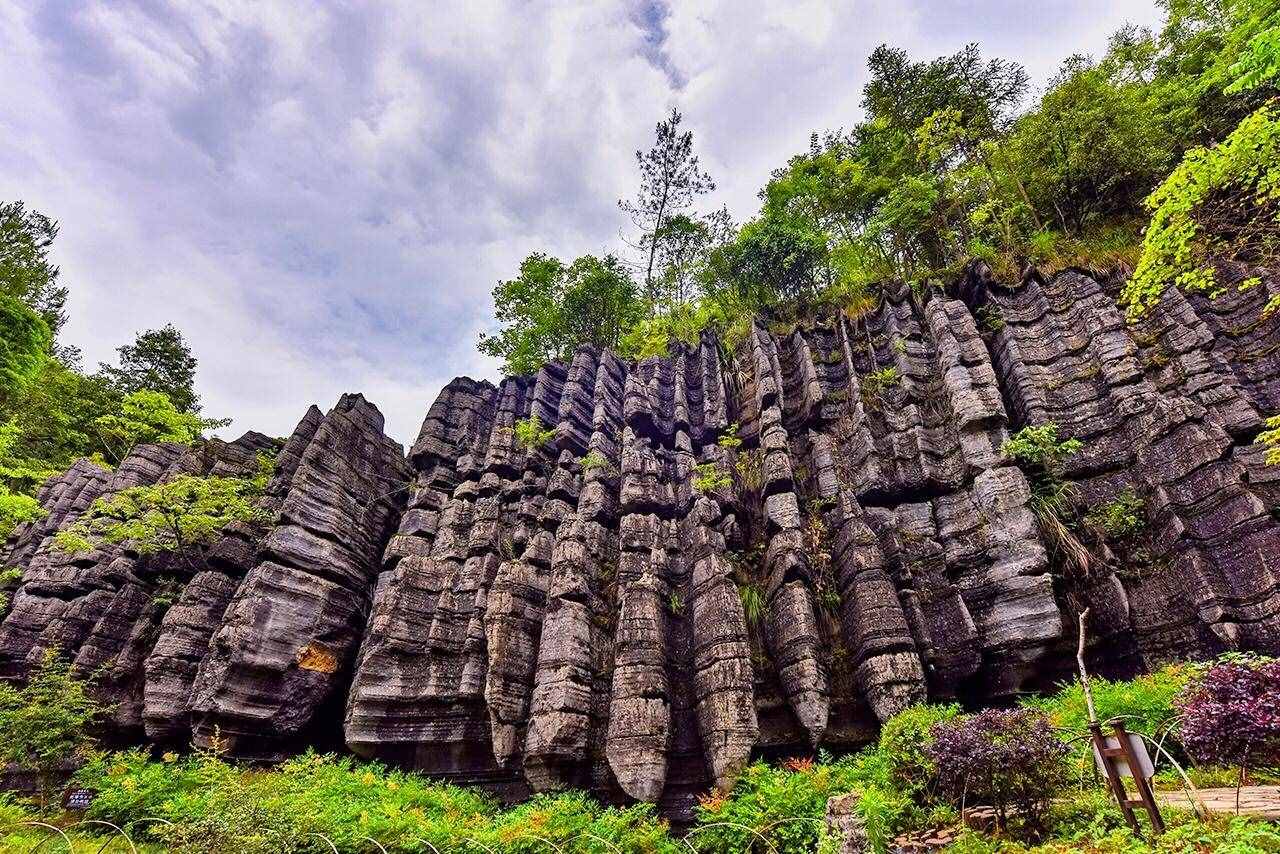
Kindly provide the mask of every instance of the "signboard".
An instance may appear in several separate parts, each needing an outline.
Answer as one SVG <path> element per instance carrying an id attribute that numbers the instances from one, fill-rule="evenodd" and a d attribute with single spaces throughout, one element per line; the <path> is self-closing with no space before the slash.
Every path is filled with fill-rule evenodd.
<path id="1" fill-rule="evenodd" d="M 94 792 L 88 789 L 80 788 L 70 788 L 64 793 L 63 802 L 64 809 L 71 811 L 78 811 L 82 812 L 88 809 L 94 797 Z"/>
<path id="2" fill-rule="evenodd" d="M 1125 732 L 1124 735 L 1128 742 L 1129 754 L 1136 759 L 1142 779 L 1149 780 L 1155 775 L 1154 766 L 1147 751 L 1143 738 L 1139 734 Z M 1122 776 L 1133 778 L 1136 775 L 1123 754 L 1113 755 L 1111 760 L 1117 772 Z M 1093 755 L 1096 766 L 1102 774 L 1106 775 L 1106 767 L 1096 742 L 1093 745 Z M 1121 744 L 1117 735 L 1106 735 L 1105 740 L 1107 748 L 1112 749 L 1120 748 Z"/>

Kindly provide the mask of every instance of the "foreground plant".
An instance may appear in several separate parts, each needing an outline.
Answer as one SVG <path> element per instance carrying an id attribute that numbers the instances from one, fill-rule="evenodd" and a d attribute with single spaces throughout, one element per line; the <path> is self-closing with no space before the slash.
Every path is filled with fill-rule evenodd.
<path id="1" fill-rule="evenodd" d="M 59 659 L 55 649 L 49 649 L 21 689 L 0 680 L 0 767 L 10 763 L 35 771 L 40 812 L 46 811 L 58 776 L 66 764 L 92 747 L 91 726 L 106 712 L 106 708 L 92 697 L 85 682 L 75 677 L 70 664 Z"/>
<path id="2" fill-rule="evenodd" d="M 1004 830 L 1013 811 L 1030 830 L 1042 832 L 1052 799 L 1065 786 L 1067 746 L 1055 736 L 1046 715 L 1028 709 L 990 709 L 975 715 L 935 724 L 931 730 L 932 741 L 925 753 L 937 769 L 942 788 L 955 802 L 988 804 L 995 808 L 998 828 Z"/>
<path id="3" fill-rule="evenodd" d="M 1239 765 L 1240 773 L 1237 783 L 1237 812 L 1240 786 L 1251 766 L 1274 767 L 1280 765 L 1280 660 L 1231 661 L 1215 664 L 1190 683 L 1176 702 L 1181 715 L 1180 734 L 1182 743 L 1190 756 L 1200 762 Z"/>

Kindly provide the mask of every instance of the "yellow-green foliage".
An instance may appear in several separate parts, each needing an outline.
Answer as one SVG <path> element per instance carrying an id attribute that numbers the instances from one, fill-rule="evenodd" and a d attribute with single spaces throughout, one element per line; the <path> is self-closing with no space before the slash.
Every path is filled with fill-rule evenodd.
<path id="1" fill-rule="evenodd" d="M 962 711 L 957 704 L 941 705 L 920 704 L 910 707 L 894 716 L 882 726 L 878 748 L 888 762 L 890 779 L 896 787 L 908 792 L 922 793 L 928 789 L 935 773 L 932 762 L 925 753 L 925 748 L 932 741 L 931 730 L 938 723 L 955 719 Z"/>
<path id="2" fill-rule="evenodd" d="M 1160 733 L 1175 717 L 1173 702 L 1195 673 L 1196 667 L 1186 664 L 1171 664 L 1153 673 L 1130 680 L 1115 681 L 1096 677 L 1091 680 L 1091 688 L 1098 716 L 1101 721 L 1120 716 L 1125 717 L 1126 725 L 1131 731 L 1154 735 Z M 1047 713 L 1054 726 L 1072 733 L 1082 733 L 1087 730 L 1088 714 L 1081 684 L 1077 680 L 1062 686 L 1055 695 L 1025 700 L 1024 704 Z"/>
<path id="3" fill-rule="evenodd" d="M 638 322 L 628 331 L 623 334 L 619 342 L 618 351 L 623 357 L 639 360 L 654 356 L 667 356 L 672 345 L 678 343 L 692 347 L 698 345 L 702 331 L 714 329 L 729 320 L 721 304 L 711 299 L 703 299 L 695 302 L 681 303 L 666 307 L 654 314 Z"/>
<path id="4" fill-rule="evenodd" d="M 730 488 L 733 483 L 731 475 L 723 469 L 719 463 L 713 462 L 694 465 L 692 485 L 695 490 L 701 493 L 707 493 Z"/>
<path id="5" fill-rule="evenodd" d="M 270 475 L 269 465 L 260 458 L 258 475 L 252 479 L 184 475 L 154 485 L 133 487 L 96 500 L 75 524 L 59 532 L 54 539 L 55 547 L 73 554 L 88 552 L 101 543 L 127 543 L 141 554 L 183 550 L 190 547 L 209 544 L 232 522 L 260 522 L 264 517 L 257 505 L 257 498 Z"/>
<path id="6" fill-rule="evenodd" d="M 19 688 L 0 681 L 0 731 L 5 735 L 0 741 L 0 766 L 12 763 L 35 770 L 41 806 L 46 803 L 58 770 L 64 762 L 91 746 L 90 728 L 106 709 L 90 695 L 85 683 L 74 676 L 69 663 L 59 660 L 56 649 L 49 649 L 24 686 Z"/>
<path id="7" fill-rule="evenodd" d="M 1128 537 L 1145 527 L 1146 521 L 1144 513 L 1146 503 L 1130 489 L 1122 492 L 1113 500 L 1095 508 L 1085 515 L 1085 522 L 1109 536 L 1118 539 Z"/>
<path id="8" fill-rule="evenodd" d="M 815 762 L 807 759 L 791 760 L 778 767 L 759 761 L 746 769 L 728 795 L 713 793 L 701 800 L 697 813 L 699 825 L 687 837 L 697 850 L 706 854 L 731 854 L 759 850 L 776 851 L 780 854 L 810 854 L 818 847 L 827 800 L 833 796 L 859 791 L 859 806 L 873 850 L 885 852 L 894 835 L 905 826 L 914 809 L 908 798 L 887 788 L 884 765 L 873 750 L 834 762 Z M 762 835 L 769 841 L 768 847 L 759 839 Z"/>
<path id="9" fill-rule="evenodd" d="M 676 844 L 649 805 L 607 809 L 580 792 L 538 797 L 505 812 L 484 792 L 431 781 L 425 777 L 339 757 L 307 753 L 270 770 L 241 769 L 206 751 L 182 758 L 168 753 L 162 762 L 153 761 L 141 750 L 99 756 L 76 775 L 79 782 L 97 792 L 89 816 L 122 824 L 153 815 L 174 823 L 138 823 L 134 837 L 165 843 L 170 851 L 226 854 L 317 851 L 318 832 L 344 851 L 374 850 L 365 837 L 373 838 L 392 852 L 431 850 L 418 841 L 423 839 L 441 851 L 456 851 L 469 840 L 480 850 L 542 854 L 551 845 L 566 846 L 566 850 L 604 851 L 615 845 L 626 851 L 675 852 Z M 598 841 L 583 845 L 592 836 Z"/>
<path id="10" fill-rule="evenodd" d="M 526 450 L 533 450 L 544 446 L 557 436 L 555 426 L 544 429 L 540 420 L 536 415 L 531 415 L 527 418 L 518 420 L 514 424 L 514 432 L 517 443 Z"/>
<path id="11" fill-rule="evenodd" d="M 1280 415 L 1268 419 L 1266 423 L 1268 429 L 1259 435 L 1259 440 L 1267 449 L 1266 460 L 1267 464 L 1280 465 Z"/>
<path id="12" fill-rule="evenodd" d="M 880 399 L 887 390 L 898 385 L 901 379 L 901 374 L 897 366 L 889 366 L 877 369 L 861 377 L 861 389 L 864 400 L 869 402 Z"/>
<path id="13" fill-rule="evenodd" d="M 1153 213 L 1144 241 L 1142 255 L 1132 279 L 1125 285 L 1124 296 L 1131 316 L 1138 316 L 1157 301 L 1165 287 L 1172 284 L 1186 291 L 1215 293 L 1220 289 L 1211 263 L 1215 258 L 1243 253 L 1255 258 L 1274 258 L 1280 250 L 1280 110 L 1266 105 L 1247 117 L 1220 145 L 1190 150 L 1175 170 L 1146 200 Z"/>

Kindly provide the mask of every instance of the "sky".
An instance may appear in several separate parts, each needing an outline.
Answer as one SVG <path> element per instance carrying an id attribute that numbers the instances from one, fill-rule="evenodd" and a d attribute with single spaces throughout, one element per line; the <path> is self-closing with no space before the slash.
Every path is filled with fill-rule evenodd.
<path id="1" fill-rule="evenodd" d="M 250 429 L 286 436 L 312 402 L 327 410 L 344 391 L 361 391 L 385 413 L 388 434 L 409 445 L 440 388 L 457 374 L 497 379 L 498 363 L 476 352 L 477 335 L 493 326 L 491 290 L 535 250 L 563 257 L 628 251 L 629 223 L 616 206 L 639 185 L 634 152 L 651 144 L 655 124 L 674 106 L 681 108 L 703 166 L 718 183 L 703 209 L 727 205 L 739 222 L 756 213 L 758 189 L 790 155 L 807 149 L 809 134 L 856 124 L 867 55 L 881 42 L 903 47 L 918 59 L 949 54 L 976 40 L 988 54 L 1020 61 L 1041 85 L 1072 52 L 1101 54 L 1109 34 L 1125 22 L 1157 25 L 1160 13 L 1151 0 L 854 0 L 850 2 L 631 0 L 627 2 L 277 2 L 273 0 L 64 2 L 0 0 L 0 200 L 21 199 L 62 224 L 52 255 L 72 296 L 62 341 L 79 346 L 91 368 L 143 330 L 175 322 L 199 359 L 198 385 L 206 415 L 233 417 L 228 436 Z"/>

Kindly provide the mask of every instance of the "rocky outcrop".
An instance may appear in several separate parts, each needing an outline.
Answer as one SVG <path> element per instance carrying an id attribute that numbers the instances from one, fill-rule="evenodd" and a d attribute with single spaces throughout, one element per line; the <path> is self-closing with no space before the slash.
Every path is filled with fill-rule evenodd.
<path id="1" fill-rule="evenodd" d="M 1140 323 L 1126 323 L 1111 279 L 1075 269 L 1006 286 L 978 264 L 948 293 L 889 287 L 874 310 L 785 323 L 760 320 L 738 341 L 703 340 L 636 364 L 593 349 L 497 385 L 460 378 L 442 389 L 406 459 L 363 397 L 347 395 L 327 415 L 313 408 L 284 445 L 263 501 L 270 524 L 232 527 L 200 555 L 141 558 L 120 547 L 66 559 L 47 543 L 97 496 L 178 473 L 245 473 L 263 440 L 140 448 L 113 474 L 81 462 L 41 491 L 49 515 L 14 534 L 5 559 L 24 571 L 0 631 L 0 670 L 16 678 L 51 647 L 100 673 L 121 730 L 158 742 L 214 741 L 245 757 L 275 758 L 307 744 L 337 747 L 518 796 L 569 787 L 660 803 L 671 815 L 687 814 L 698 791 L 728 786 L 754 755 L 858 747 L 894 712 L 925 699 L 988 703 L 1050 686 L 1071 671 L 1076 613 L 1091 608 L 1094 666 L 1112 675 L 1238 648 L 1280 653 L 1280 474 L 1253 443 L 1265 416 L 1280 408 L 1280 326 L 1259 314 L 1276 283 L 1210 300 L 1171 293 Z M 1002 447 L 1017 429 L 1052 423 L 1083 448 L 1067 460 L 1068 501 L 1084 512 L 1126 500 L 1134 522 L 1117 534 L 1076 520 L 1064 536 Z M 1068 534 L 1090 555 L 1083 567 L 1063 557 Z"/>

